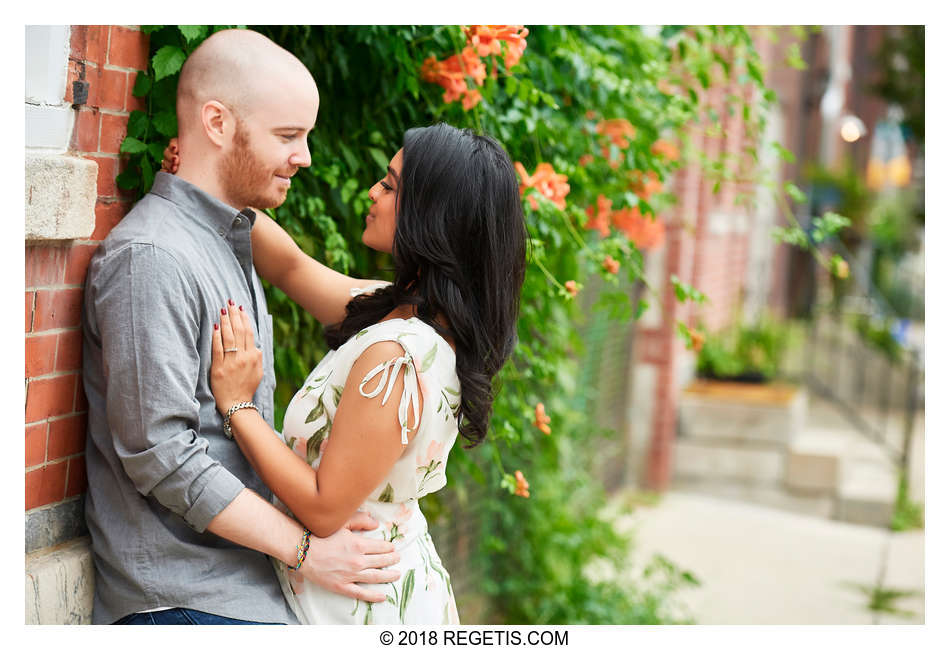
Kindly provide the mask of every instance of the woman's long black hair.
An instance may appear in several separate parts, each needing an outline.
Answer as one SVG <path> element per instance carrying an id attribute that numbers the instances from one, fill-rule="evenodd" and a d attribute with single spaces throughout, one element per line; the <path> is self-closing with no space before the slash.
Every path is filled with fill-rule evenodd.
<path id="1" fill-rule="evenodd" d="M 493 404 L 492 380 L 514 348 L 521 289 L 525 275 L 526 232 L 516 174 L 509 156 L 494 139 L 442 123 L 428 127 L 411 129 L 404 134 L 403 159 L 396 200 L 397 214 L 393 250 L 395 273 L 393 284 L 370 294 L 359 295 L 348 304 L 344 321 L 326 330 L 327 343 L 334 350 L 364 327 L 378 322 L 399 305 L 414 305 L 419 319 L 455 341 L 456 369 L 461 385 L 461 413 L 460 432 L 474 447 L 486 437 Z M 441 312 L 451 328 L 447 332 L 435 319 Z"/>

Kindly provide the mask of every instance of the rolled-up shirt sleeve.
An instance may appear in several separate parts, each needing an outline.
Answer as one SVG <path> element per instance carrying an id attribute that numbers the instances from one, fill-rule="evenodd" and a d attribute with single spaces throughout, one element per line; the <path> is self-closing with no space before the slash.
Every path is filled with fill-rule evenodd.
<path id="1" fill-rule="evenodd" d="M 107 416 L 115 450 L 127 475 L 141 494 L 151 497 L 180 516 L 196 531 L 204 531 L 211 520 L 237 496 L 245 484 L 208 454 L 208 441 L 198 435 L 200 405 L 195 393 L 202 366 L 198 347 L 200 308 L 192 283 L 176 259 L 167 252 L 150 244 L 133 244 L 111 254 L 103 263 L 97 278 L 94 306 L 101 339 L 105 377 Z"/>

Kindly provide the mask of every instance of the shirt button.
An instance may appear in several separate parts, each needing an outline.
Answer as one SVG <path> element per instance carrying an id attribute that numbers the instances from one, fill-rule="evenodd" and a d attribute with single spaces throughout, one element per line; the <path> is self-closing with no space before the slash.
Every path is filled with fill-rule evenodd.
<path id="1" fill-rule="evenodd" d="M 219 235 L 223 237 L 225 236 L 225 232 L 223 228 L 220 228 L 218 231 Z"/>
<path id="2" fill-rule="evenodd" d="M 240 216 L 234 219 L 234 225 L 238 225 L 242 223 L 242 219 Z"/>

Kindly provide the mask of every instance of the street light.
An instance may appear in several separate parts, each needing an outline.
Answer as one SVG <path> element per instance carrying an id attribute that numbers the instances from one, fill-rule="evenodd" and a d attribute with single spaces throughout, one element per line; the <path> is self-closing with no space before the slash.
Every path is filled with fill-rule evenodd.
<path id="1" fill-rule="evenodd" d="M 839 125 L 839 133 L 841 138 L 848 143 L 853 143 L 862 137 L 867 134 L 867 128 L 861 119 L 852 114 L 846 114 L 840 118 Z"/>

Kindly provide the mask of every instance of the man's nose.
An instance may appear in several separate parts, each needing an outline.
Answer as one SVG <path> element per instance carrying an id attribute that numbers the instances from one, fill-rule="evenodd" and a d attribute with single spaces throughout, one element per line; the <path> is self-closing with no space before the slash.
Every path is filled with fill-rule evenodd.
<path id="1" fill-rule="evenodd" d="M 304 144 L 303 146 L 294 151 L 289 160 L 290 164 L 299 167 L 309 167 L 311 164 L 311 157 L 308 144 Z"/>

